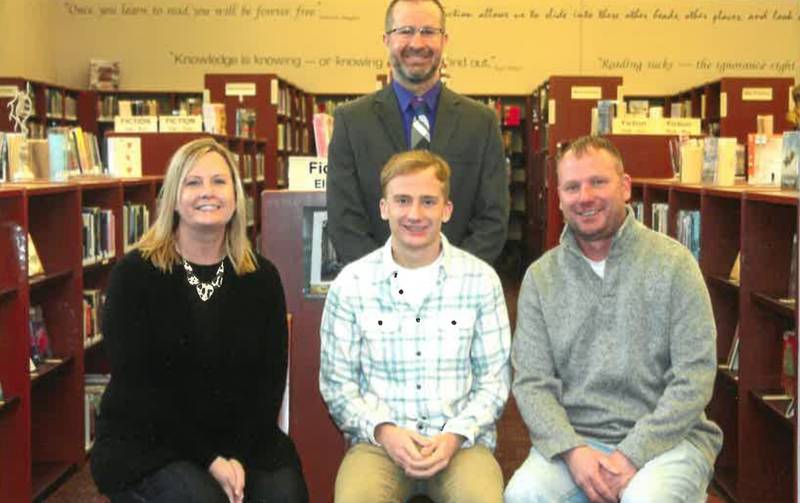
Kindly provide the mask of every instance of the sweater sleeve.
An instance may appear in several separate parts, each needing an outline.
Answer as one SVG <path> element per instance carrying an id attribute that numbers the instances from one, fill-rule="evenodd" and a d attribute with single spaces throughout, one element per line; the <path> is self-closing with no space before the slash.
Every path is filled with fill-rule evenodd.
<path id="1" fill-rule="evenodd" d="M 253 371 L 252 377 L 255 381 L 255 394 L 252 398 L 254 406 L 251 412 L 239 416 L 234 437 L 237 441 L 232 451 L 248 453 L 247 458 L 253 460 L 262 459 L 264 450 L 274 450 L 277 441 L 273 436 L 276 431 L 277 418 L 285 390 L 288 356 L 288 332 L 286 306 L 283 288 L 279 273 L 273 264 L 261 258 L 260 269 L 255 274 L 260 275 L 256 286 L 261 292 L 249 292 L 253 295 L 266 294 L 263 303 L 264 312 L 258 313 L 251 313 L 252 317 L 263 321 L 254 327 L 262 337 L 258 350 L 262 353 L 260 358 L 264 363 Z M 245 463 L 248 459 L 238 461 Z"/>
<path id="2" fill-rule="evenodd" d="M 668 320 L 670 324 L 669 341 L 671 368 L 666 376 L 667 384 L 653 411 L 639 419 L 623 441 L 617 447 L 635 466 L 640 467 L 653 458 L 675 446 L 687 437 L 690 430 L 696 425 L 711 397 L 716 371 L 716 330 L 709 295 L 698 265 L 689 252 L 681 249 L 671 269 L 672 284 Z"/>
<path id="3" fill-rule="evenodd" d="M 513 393 L 518 407 L 530 433 L 532 442 L 538 451 L 548 459 L 585 443 L 584 439 L 576 432 L 570 423 L 566 410 L 561 404 L 562 382 L 557 374 L 550 345 L 550 338 L 542 310 L 539 290 L 530 267 L 521 286 L 518 302 L 517 324 L 512 347 L 512 361 L 514 370 Z"/>
<path id="4" fill-rule="evenodd" d="M 122 260 L 113 270 L 106 293 L 103 322 L 104 340 L 112 371 L 112 381 L 119 415 L 143 424 L 155 425 L 161 437 L 174 449 L 202 467 L 207 467 L 217 455 L 208 441 L 193 425 L 192 418 L 187 417 L 179 405 L 180 401 L 161 380 L 171 378 L 170 373 L 172 366 L 169 355 L 154 355 L 151 349 L 152 315 L 149 311 L 147 297 L 153 286 L 146 283 L 154 278 L 147 269 L 149 265 L 135 252 Z"/>

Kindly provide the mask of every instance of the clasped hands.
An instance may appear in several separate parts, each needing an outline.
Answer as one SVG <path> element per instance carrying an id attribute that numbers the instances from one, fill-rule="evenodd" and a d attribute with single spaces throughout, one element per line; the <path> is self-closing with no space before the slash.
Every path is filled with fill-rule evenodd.
<path id="1" fill-rule="evenodd" d="M 403 469 L 407 476 L 419 479 L 428 479 L 447 467 L 450 461 L 465 439 L 460 435 L 447 432 L 431 437 L 426 437 L 414 431 L 403 428 L 391 423 L 382 423 L 375 428 L 375 438 L 395 463 Z"/>
<path id="2" fill-rule="evenodd" d="M 616 450 L 608 454 L 584 445 L 572 449 L 564 453 L 562 457 L 566 463 L 575 482 L 583 491 L 587 498 L 593 503 L 615 503 L 619 501 L 622 492 L 636 472 L 636 468 L 624 454 Z"/>
<path id="3" fill-rule="evenodd" d="M 208 470 L 221 486 L 228 497 L 230 503 L 243 503 L 244 498 L 245 476 L 244 468 L 238 460 L 232 458 L 228 459 L 218 456 L 214 460 L 209 467 Z"/>

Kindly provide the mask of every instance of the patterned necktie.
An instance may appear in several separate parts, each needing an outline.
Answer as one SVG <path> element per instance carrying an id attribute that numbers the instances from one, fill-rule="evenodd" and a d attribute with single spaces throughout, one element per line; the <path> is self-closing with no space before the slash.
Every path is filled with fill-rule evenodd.
<path id="1" fill-rule="evenodd" d="M 411 126 L 411 138 L 410 144 L 412 149 L 428 149 L 430 145 L 430 125 L 426 115 L 427 107 L 426 103 L 421 100 L 413 100 L 411 104 L 414 112 L 414 115 Z"/>

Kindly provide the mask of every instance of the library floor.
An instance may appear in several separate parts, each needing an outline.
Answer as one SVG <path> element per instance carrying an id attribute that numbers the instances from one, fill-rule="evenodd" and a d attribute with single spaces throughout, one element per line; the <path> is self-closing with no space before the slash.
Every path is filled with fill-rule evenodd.
<path id="1" fill-rule="evenodd" d="M 516 468 L 524 461 L 530 447 L 530 440 L 525 426 L 514 402 L 511 398 L 498 425 L 498 444 L 496 452 L 496 456 L 503 471 L 505 480 L 508 481 Z M 76 472 L 45 501 L 49 503 L 107 503 L 106 499 L 98 493 L 92 480 L 87 463 Z M 512 328 L 516 319 L 516 309 L 519 286 L 519 280 L 503 280 Z M 712 487 L 709 492 L 708 503 L 726 503 L 725 499 L 719 495 Z"/>

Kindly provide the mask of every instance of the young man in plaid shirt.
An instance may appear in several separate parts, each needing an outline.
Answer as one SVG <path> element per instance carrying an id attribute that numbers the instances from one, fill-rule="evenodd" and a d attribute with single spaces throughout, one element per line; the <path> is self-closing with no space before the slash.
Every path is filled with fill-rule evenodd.
<path id="1" fill-rule="evenodd" d="M 449 244 L 440 231 L 452 213 L 449 191 L 450 168 L 444 160 L 428 151 L 416 150 L 394 155 L 382 170 L 380 212 L 390 225 L 391 235 L 383 247 L 348 265 L 332 284 L 327 297 L 321 327 L 320 389 L 334 419 L 351 445 L 339 469 L 336 482 L 336 503 L 405 501 L 414 494 L 426 494 L 436 501 L 502 503 L 503 478 L 492 452 L 496 442 L 495 421 L 499 418 L 509 391 L 510 372 L 509 361 L 510 333 L 506 306 L 500 281 L 492 268 L 483 261 Z"/>

